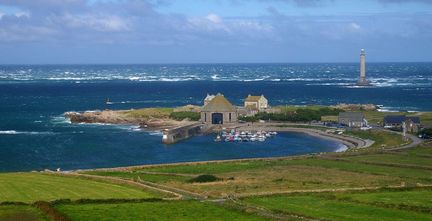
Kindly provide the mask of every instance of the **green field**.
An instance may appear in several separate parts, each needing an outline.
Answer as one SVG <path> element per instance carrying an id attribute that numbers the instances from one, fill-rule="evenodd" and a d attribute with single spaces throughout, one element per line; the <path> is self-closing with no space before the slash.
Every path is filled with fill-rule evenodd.
<path id="1" fill-rule="evenodd" d="M 359 162 L 359 161 L 364 162 L 377 163 L 381 164 L 398 165 L 402 164 L 423 167 L 431 167 L 432 170 L 432 161 L 430 157 L 416 156 L 411 156 L 392 154 L 381 154 L 379 155 L 365 155 L 349 157 L 346 159 Z"/>
<path id="2" fill-rule="evenodd" d="M 165 201 L 161 202 L 126 203 L 116 204 L 61 204 L 56 206 L 57 209 L 72 220 L 81 221 L 81 220 L 90 221 L 98 221 L 102 220 L 107 221 L 116 221 L 120 220 L 125 221 L 145 220 L 164 221 L 164 220 L 169 221 L 173 220 L 180 221 L 216 220 L 225 221 L 230 221 L 234 220 L 239 221 L 251 221 L 266 220 L 266 219 L 253 215 L 241 212 L 242 211 L 227 208 L 210 203 L 194 201 Z"/>
<path id="3" fill-rule="evenodd" d="M 127 199 L 134 198 L 146 198 L 159 197 L 155 192 L 148 192 L 143 190 L 127 186 L 84 179 L 72 177 L 59 176 L 37 173 L 5 173 L 0 175 L 0 202 L 26 202 L 28 203 L 41 200 L 50 201 L 60 199 L 80 199 L 84 198 L 91 199 L 98 199 L 123 198 Z"/>
<path id="4" fill-rule="evenodd" d="M 82 172 L 85 174 L 104 176 L 117 177 L 135 181 L 140 180 L 148 181 L 151 182 L 160 183 L 172 181 L 176 181 L 185 182 L 194 177 L 195 176 L 177 176 L 158 174 L 149 174 L 138 171 L 90 171 L 88 172 Z"/>
<path id="5" fill-rule="evenodd" d="M 418 189 L 398 191 L 381 191 L 371 192 L 361 193 L 363 192 L 355 193 L 347 193 L 335 194 L 336 198 L 345 200 L 361 202 L 368 203 L 373 203 L 387 205 L 404 205 L 408 206 L 429 208 L 432 212 L 432 189 L 428 188 L 426 189 Z"/>
<path id="6" fill-rule="evenodd" d="M 3 221 L 47 221 L 49 220 L 42 212 L 35 208 L 27 205 L 0 205 L 0 220 Z"/>
<path id="7" fill-rule="evenodd" d="M 373 145 L 369 148 L 391 148 L 400 146 L 404 144 L 408 144 L 409 142 L 403 140 L 401 135 L 393 133 L 383 131 L 373 130 L 370 130 L 366 131 L 347 131 L 346 134 L 365 139 L 369 139 L 375 141 Z"/>
<path id="8" fill-rule="evenodd" d="M 332 153 L 273 159 L 253 159 L 247 160 L 148 166 L 117 170 L 105 170 L 81 171 L 85 176 L 79 177 L 45 173 L 8 173 L 0 174 L 0 202 L 19 202 L 32 203 L 39 200 L 50 201 L 47 208 L 56 208 L 58 213 L 30 205 L 0 205 L 0 220 L 19 220 L 21 216 L 30 221 L 47 220 L 43 213 L 63 215 L 73 220 L 263 220 L 278 217 L 284 220 L 303 220 L 307 218 L 331 221 L 356 220 L 432 220 L 432 143 L 415 148 L 402 150 L 384 150 L 373 148 L 358 152 Z M 200 195 L 199 199 L 206 198 L 217 202 L 209 202 L 194 200 L 160 200 L 167 195 L 140 187 L 138 183 L 144 183 L 173 191 L 180 190 L 179 194 L 185 194 L 185 199 Z M 219 178 L 209 182 L 189 182 L 199 175 L 213 175 Z M 379 135 L 381 142 L 389 144 L 392 140 Z M 89 178 L 88 175 L 96 175 L 100 177 Z M 124 184 L 134 181 L 136 185 Z M 121 178 L 126 181 L 112 180 Z"/>
<path id="9" fill-rule="evenodd" d="M 279 196 L 259 197 L 244 198 L 244 202 L 269 209 L 278 213 L 297 214 L 301 216 L 337 221 L 343 221 L 347 220 L 354 221 L 376 221 L 374 220 L 389 221 L 416 220 L 432 220 L 432 214 L 389 208 L 374 206 L 329 198 L 320 196 L 306 195 L 277 195 Z"/>

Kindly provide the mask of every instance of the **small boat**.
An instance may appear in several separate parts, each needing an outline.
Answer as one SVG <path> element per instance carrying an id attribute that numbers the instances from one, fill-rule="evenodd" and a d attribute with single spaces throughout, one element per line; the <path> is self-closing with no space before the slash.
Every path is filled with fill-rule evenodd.
<path id="1" fill-rule="evenodd" d="M 218 135 L 217 136 L 214 140 L 215 142 L 219 142 L 222 141 L 221 137 L 222 136 Z"/>

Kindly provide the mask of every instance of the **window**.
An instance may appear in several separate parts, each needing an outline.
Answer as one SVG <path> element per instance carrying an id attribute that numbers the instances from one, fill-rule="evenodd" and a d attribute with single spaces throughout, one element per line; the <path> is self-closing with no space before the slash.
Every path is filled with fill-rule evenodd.
<path id="1" fill-rule="evenodd" d="M 229 113 L 229 120 L 231 123 L 231 113 Z"/>
<path id="2" fill-rule="evenodd" d="M 204 114 L 204 122 L 206 122 L 207 118 L 207 114 L 205 112 Z"/>

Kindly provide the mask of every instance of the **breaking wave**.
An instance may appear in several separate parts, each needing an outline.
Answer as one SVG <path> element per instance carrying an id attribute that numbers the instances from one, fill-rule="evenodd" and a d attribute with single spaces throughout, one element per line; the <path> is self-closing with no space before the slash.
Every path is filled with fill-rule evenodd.
<path id="1" fill-rule="evenodd" d="M 24 131 L 8 130 L 2 130 L 4 131 L 0 131 L 0 135 L 17 135 L 21 134 L 28 135 L 51 135 L 55 134 L 54 132 L 46 131 L 42 132 L 32 131 Z"/>

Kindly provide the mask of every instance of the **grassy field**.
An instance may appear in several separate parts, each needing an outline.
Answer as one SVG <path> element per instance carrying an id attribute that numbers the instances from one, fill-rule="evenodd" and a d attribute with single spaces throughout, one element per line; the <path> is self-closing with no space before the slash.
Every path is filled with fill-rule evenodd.
<path id="1" fill-rule="evenodd" d="M 122 178 L 136 181 L 139 180 L 143 180 L 151 182 L 160 183 L 168 182 L 173 181 L 185 182 L 194 177 L 195 176 L 176 176 L 157 174 L 149 174 L 138 171 L 91 171 L 87 172 L 83 172 L 86 174 L 104 176 L 118 177 Z"/>
<path id="2" fill-rule="evenodd" d="M 26 205 L 0 205 L 0 220 L 3 221 L 49 221 L 49 219 L 40 211 L 33 207 Z"/>
<path id="3" fill-rule="evenodd" d="M 122 113 L 126 115 L 126 116 L 136 118 L 142 118 L 146 119 L 153 118 L 160 118 L 158 119 L 165 118 L 169 118 L 170 114 L 173 112 L 174 108 L 144 108 L 142 109 L 131 110 L 125 111 Z"/>
<path id="4" fill-rule="evenodd" d="M 349 157 L 347 159 L 358 162 L 360 161 L 363 162 L 380 163 L 384 163 L 396 165 L 400 165 L 400 164 L 417 166 L 426 167 L 430 167 L 432 170 L 432 161 L 430 157 L 419 156 L 415 155 L 408 156 L 404 155 L 392 154 L 381 154 L 379 155 L 364 155 Z"/>
<path id="5" fill-rule="evenodd" d="M 356 193 L 344 193 L 334 194 L 337 199 L 360 202 L 365 203 L 372 203 L 386 205 L 397 205 L 430 208 L 432 212 L 432 189 L 428 188 L 422 189 L 405 190 L 397 191 L 384 191 L 368 192 L 364 193 L 360 192 Z"/>
<path id="6" fill-rule="evenodd" d="M 0 175 L 0 202 L 26 202 L 28 203 L 40 200 L 50 201 L 60 199 L 83 199 L 81 198 L 96 199 L 123 198 L 129 199 L 132 198 L 145 198 L 158 197 L 157 193 L 149 192 L 126 186 L 102 182 L 78 178 L 72 177 L 57 176 L 38 173 L 4 173 Z"/>
<path id="7" fill-rule="evenodd" d="M 358 137 L 365 139 L 369 139 L 375 141 L 371 148 L 389 148 L 401 146 L 401 145 L 409 143 L 409 142 L 403 140 L 401 135 L 393 133 L 377 130 L 368 130 L 366 131 L 347 131 L 346 134 Z"/>
<path id="8" fill-rule="evenodd" d="M 214 174 L 223 179 L 223 181 L 195 184 L 188 183 L 185 177 L 178 178 L 174 176 L 158 175 L 162 177 L 156 180 L 147 179 L 141 175 L 141 179 L 160 183 L 198 193 L 205 194 L 216 197 L 233 194 L 280 191 L 354 187 L 399 185 L 402 183 L 432 183 L 432 174 L 430 170 L 413 168 L 396 168 L 391 166 L 375 165 L 352 161 L 346 161 L 330 160 L 318 158 L 305 158 L 307 159 L 287 160 L 236 162 L 232 162 L 212 164 L 206 164 L 191 166 L 184 165 L 149 168 L 150 171 L 156 171 L 174 173 L 185 173 L 197 175 L 202 174 Z M 122 177 L 135 173 L 125 172 L 98 172 L 98 175 L 117 176 Z"/>
<path id="9" fill-rule="evenodd" d="M 277 195 L 279 196 L 259 197 L 253 197 L 244 199 L 245 202 L 272 210 L 279 213 L 296 214 L 307 217 L 338 221 L 343 221 L 347 220 L 354 221 L 373 221 L 377 220 L 384 221 L 422 220 L 432 220 L 432 216 L 431 214 L 398 209 L 381 207 L 341 200 L 334 199 L 317 195 Z"/>
<path id="10" fill-rule="evenodd" d="M 53 202 L 54 207 L 72 220 L 264 220 L 263 215 L 271 214 L 284 217 L 295 217 L 291 220 L 305 220 L 299 217 L 333 221 L 346 220 L 397 220 L 432 220 L 432 142 L 416 148 L 394 151 L 372 148 L 367 151 L 339 153 L 331 153 L 287 158 L 233 161 L 164 165 L 156 165 L 148 167 L 134 167 L 130 169 L 83 171 L 81 173 L 124 179 L 138 183 L 144 181 L 151 182 L 156 186 L 161 185 L 171 189 L 179 189 L 210 197 L 210 200 L 223 198 L 228 201 L 209 202 L 189 200 L 141 200 L 152 198 L 161 198 L 160 194 L 135 187 L 69 176 L 62 176 L 43 173 L 8 173 L 0 174 L 0 203 L 6 201 L 31 203 L 38 200 L 54 201 L 60 199 L 81 200 L 72 202 L 62 201 Z M 39 210 L 27 205 L 0 205 L 0 220 L 15 220 L 20 216 L 25 216 L 27 220 L 46 220 Z M 376 138 L 380 144 L 395 145 L 392 135 L 375 133 Z M 190 182 L 191 179 L 204 174 L 221 178 L 211 182 Z M 240 201 L 230 201 L 231 197 L 236 198 Z M 189 197 L 195 194 L 185 194 Z"/>
<path id="11" fill-rule="evenodd" d="M 120 220 L 125 221 L 145 220 L 164 221 L 164 220 L 169 221 L 173 220 L 180 221 L 217 220 L 224 221 L 224 220 L 229 221 L 233 220 L 240 221 L 250 221 L 267 220 L 257 216 L 244 213 L 238 210 L 235 210 L 209 203 L 194 201 L 164 201 L 162 202 L 125 203 L 119 204 L 61 204 L 56 206 L 57 209 L 72 220 L 81 221 L 81 220 L 92 221 L 98 221 L 102 220 L 107 221 L 116 221 Z"/>
<path id="12" fill-rule="evenodd" d="M 397 186 L 403 184 L 409 185 L 424 184 L 432 184 L 432 170 L 427 166 L 432 166 L 431 147 L 420 147 L 413 149 L 386 153 L 376 152 L 326 154 L 321 156 L 308 156 L 296 158 L 259 160 L 231 161 L 226 162 L 191 164 L 169 165 L 135 168 L 129 171 L 94 171 L 90 173 L 105 176 L 114 176 L 137 180 L 140 179 L 190 191 L 212 197 L 223 197 L 228 195 L 251 194 L 263 192 L 275 192 L 340 188 L 374 187 Z M 203 174 L 215 175 L 223 180 L 204 183 L 188 183 L 189 178 Z M 396 142 L 389 138 L 395 134 L 391 134 L 387 138 L 383 138 L 378 142 L 385 143 Z M 374 135 L 379 137 L 381 131 Z M 145 174 L 147 173 L 161 173 L 159 174 Z M 178 174 L 178 176 L 171 175 Z"/>

